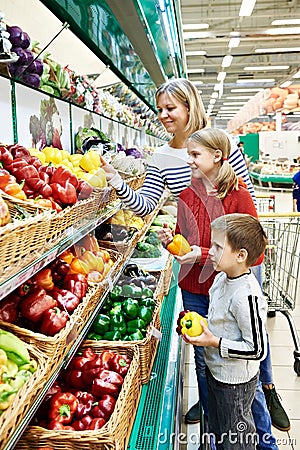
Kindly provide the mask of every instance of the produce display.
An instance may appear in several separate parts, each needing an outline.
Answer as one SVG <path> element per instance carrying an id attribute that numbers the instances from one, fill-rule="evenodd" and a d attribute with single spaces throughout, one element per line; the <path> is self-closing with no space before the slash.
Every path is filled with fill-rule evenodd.
<path id="1" fill-rule="evenodd" d="M 134 234 L 137 230 L 133 227 L 129 228 L 123 225 L 107 223 L 105 223 L 100 226 L 96 228 L 95 233 L 96 238 L 101 241 L 112 242 L 117 242 L 117 243 L 121 242 L 126 243 Z"/>
<path id="2" fill-rule="evenodd" d="M 130 228 L 134 228 L 138 230 L 142 229 L 144 225 L 144 220 L 140 217 L 136 216 L 133 212 L 127 209 L 121 209 L 108 220 L 108 223 L 114 225 L 121 225 L 126 227 L 130 229 Z"/>
<path id="3" fill-rule="evenodd" d="M 13 334 L 7 331 L 0 329 L 0 416 L 12 403 L 17 393 L 37 369 L 37 362 L 33 359 L 31 359 L 28 351 L 23 341 Z"/>
<path id="4" fill-rule="evenodd" d="M 157 281 L 156 277 L 139 269 L 136 264 L 129 264 L 125 268 L 117 284 L 108 295 L 100 312 L 97 316 L 87 336 L 88 339 L 118 341 L 116 340 L 129 341 L 142 340 L 146 334 L 148 326 L 152 320 L 156 304 L 153 298 L 153 293 L 156 287 Z"/>
<path id="5" fill-rule="evenodd" d="M 138 242 L 132 255 L 132 258 L 158 258 L 161 256 L 162 246 L 161 242 L 156 232 L 152 231 L 153 232 L 147 232 L 146 237 L 140 242 Z"/>
<path id="6" fill-rule="evenodd" d="M 178 317 L 177 324 L 176 332 L 180 335 L 186 334 L 192 337 L 198 336 L 202 334 L 203 330 L 201 323 L 202 321 L 208 327 L 207 320 L 202 316 L 194 311 L 185 310 L 180 312 Z"/>
<path id="7" fill-rule="evenodd" d="M 102 428 L 107 422 L 113 412 L 125 378 L 132 360 L 125 354 L 119 354 L 111 350 L 105 350 L 100 353 L 95 353 L 92 348 L 85 348 L 82 353 L 75 355 L 65 371 L 61 373 L 58 379 L 49 390 L 32 423 L 50 430 L 71 430 L 75 431 L 96 430 Z"/>

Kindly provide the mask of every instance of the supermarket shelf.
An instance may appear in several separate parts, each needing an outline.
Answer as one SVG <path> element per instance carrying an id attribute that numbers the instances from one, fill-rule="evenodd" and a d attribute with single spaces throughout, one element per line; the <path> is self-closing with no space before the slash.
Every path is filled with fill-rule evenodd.
<path id="1" fill-rule="evenodd" d="M 146 448 L 149 450 L 177 449 L 177 444 L 173 440 L 175 435 L 179 433 L 181 420 L 183 375 L 184 345 L 182 345 L 182 339 L 174 332 L 178 315 L 181 309 L 181 297 L 177 285 L 174 285 L 170 290 L 163 303 L 161 314 L 162 338 L 159 344 L 150 379 L 148 383 L 143 385 L 137 413 L 128 445 L 126 450 L 141 450 Z"/>
<path id="2" fill-rule="evenodd" d="M 292 189 L 293 181 L 292 176 L 288 174 L 289 175 L 271 174 L 262 174 L 255 172 L 250 172 L 249 170 L 249 175 L 252 182 L 255 186 L 259 186 L 260 188 L 264 188 L 270 190 L 287 190 Z"/>

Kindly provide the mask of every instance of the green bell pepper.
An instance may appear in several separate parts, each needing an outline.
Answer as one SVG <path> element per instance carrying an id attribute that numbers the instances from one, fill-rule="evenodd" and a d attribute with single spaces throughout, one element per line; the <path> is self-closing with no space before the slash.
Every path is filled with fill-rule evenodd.
<path id="1" fill-rule="evenodd" d="M 98 341 L 103 339 L 104 338 L 100 335 L 94 332 L 89 332 L 87 335 L 87 339 L 95 340 Z"/>
<path id="2" fill-rule="evenodd" d="M 134 333 L 130 334 L 130 336 L 131 340 L 135 341 L 136 340 L 142 340 L 144 337 L 141 331 L 140 330 L 136 330 Z"/>
<path id="3" fill-rule="evenodd" d="M 122 287 L 122 296 L 127 297 L 136 298 L 140 298 L 142 295 L 142 288 L 139 287 L 133 284 L 124 284 Z"/>
<path id="4" fill-rule="evenodd" d="M 109 312 L 109 316 L 111 317 L 117 314 L 123 313 L 122 312 L 122 303 L 120 302 L 114 302 L 112 306 L 112 308 Z"/>
<path id="5" fill-rule="evenodd" d="M 122 337 L 119 331 L 115 330 L 117 331 L 109 331 L 104 334 L 103 337 L 104 340 L 115 341 L 122 340 Z"/>
<path id="6" fill-rule="evenodd" d="M 142 305 L 139 309 L 139 315 L 138 313 L 139 318 L 143 320 L 147 326 L 152 320 L 153 314 L 153 311 L 151 307 L 143 306 Z"/>
<path id="7" fill-rule="evenodd" d="M 142 319 L 138 318 L 127 322 L 127 334 L 129 334 L 130 335 L 138 330 L 139 330 L 142 332 L 144 332 L 146 327 L 146 323 Z"/>
<path id="8" fill-rule="evenodd" d="M 101 314 L 101 313 L 97 315 L 92 325 L 92 331 L 99 335 L 103 334 L 109 330 L 110 322 L 110 317 L 104 314 Z"/>
<path id="9" fill-rule="evenodd" d="M 109 298 L 113 301 L 118 301 L 120 298 L 122 294 L 122 287 L 117 285 L 118 286 L 115 286 L 109 294 Z"/>
<path id="10" fill-rule="evenodd" d="M 142 288 L 142 297 L 145 298 L 152 298 L 153 296 L 153 291 L 149 288 L 146 287 Z"/>
<path id="11" fill-rule="evenodd" d="M 125 335 L 127 330 L 126 329 L 126 325 L 125 320 L 123 314 L 116 314 L 111 316 L 110 325 L 110 331 L 119 331 L 119 332 L 121 335 Z"/>
<path id="12" fill-rule="evenodd" d="M 151 307 L 153 311 L 155 307 L 156 306 L 155 302 L 156 301 L 152 299 L 154 298 L 142 298 L 139 303 L 140 307 L 141 306 Z"/>
<path id="13" fill-rule="evenodd" d="M 129 319 L 133 319 L 137 318 L 139 311 L 139 302 L 136 300 L 129 297 L 130 298 L 125 299 L 123 303 L 122 304 L 122 310 L 127 318 Z"/>

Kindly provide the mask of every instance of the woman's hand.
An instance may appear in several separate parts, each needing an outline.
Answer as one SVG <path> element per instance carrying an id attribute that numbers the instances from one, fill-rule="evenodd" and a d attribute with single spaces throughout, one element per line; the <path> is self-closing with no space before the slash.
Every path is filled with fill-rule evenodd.
<path id="1" fill-rule="evenodd" d="M 191 246 L 192 251 L 182 256 L 175 256 L 176 260 L 180 263 L 178 264 L 190 264 L 190 265 L 198 263 L 201 261 L 202 253 L 201 247 L 194 245 Z"/>
<path id="2" fill-rule="evenodd" d="M 173 233 L 171 229 L 164 225 L 164 227 L 159 230 L 158 230 L 157 234 L 162 243 L 162 244 L 166 249 L 166 247 L 173 239 Z"/>
<path id="3" fill-rule="evenodd" d="M 200 321 L 203 331 L 201 335 L 199 336 L 191 337 L 187 335 L 183 335 L 183 338 L 186 342 L 195 346 L 200 346 L 204 347 L 209 346 L 213 347 L 218 348 L 219 344 L 220 338 L 216 337 L 208 328 L 203 321 Z"/>
<path id="4" fill-rule="evenodd" d="M 100 157 L 101 163 L 102 163 L 101 167 L 105 172 L 107 181 L 109 181 L 118 173 L 114 168 L 114 167 L 106 162 L 104 158 Z"/>

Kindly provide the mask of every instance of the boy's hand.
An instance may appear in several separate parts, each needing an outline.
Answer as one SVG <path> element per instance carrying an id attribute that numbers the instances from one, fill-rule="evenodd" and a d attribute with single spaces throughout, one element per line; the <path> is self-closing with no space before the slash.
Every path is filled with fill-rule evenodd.
<path id="1" fill-rule="evenodd" d="M 165 224 L 162 226 L 164 227 L 159 230 L 158 230 L 157 234 L 162 243 L 162 244 L 166 249 L 166 247 L 173 239 L 173 231 Z"/>
<path id="2" fill-rule="evenodd" d="M 175 256 L 176 260 L 180 263 L 178 264 L 188 264 L 192 265 L 193 264 L 198 263 L 201 261 L 202 253 L 201 247 L 195 246 L 197 245 L 192 245 L 191 247 L 192 251 L 182 256 Z"/>
<path id="3" fill-rule="evenodd" d="M 188 343 L 197 346 L 201 346 L 205 347 L 209 346 L 213 347 L 218 348 L 219 344 L 219 338 L 213 335 L 213 334 L 208 328 L 203 321 L 200 321 L 203 331 L 201 335 L 199 336 L 191 337 L 187 335 L 183 335 L 183 339 Z"/>

